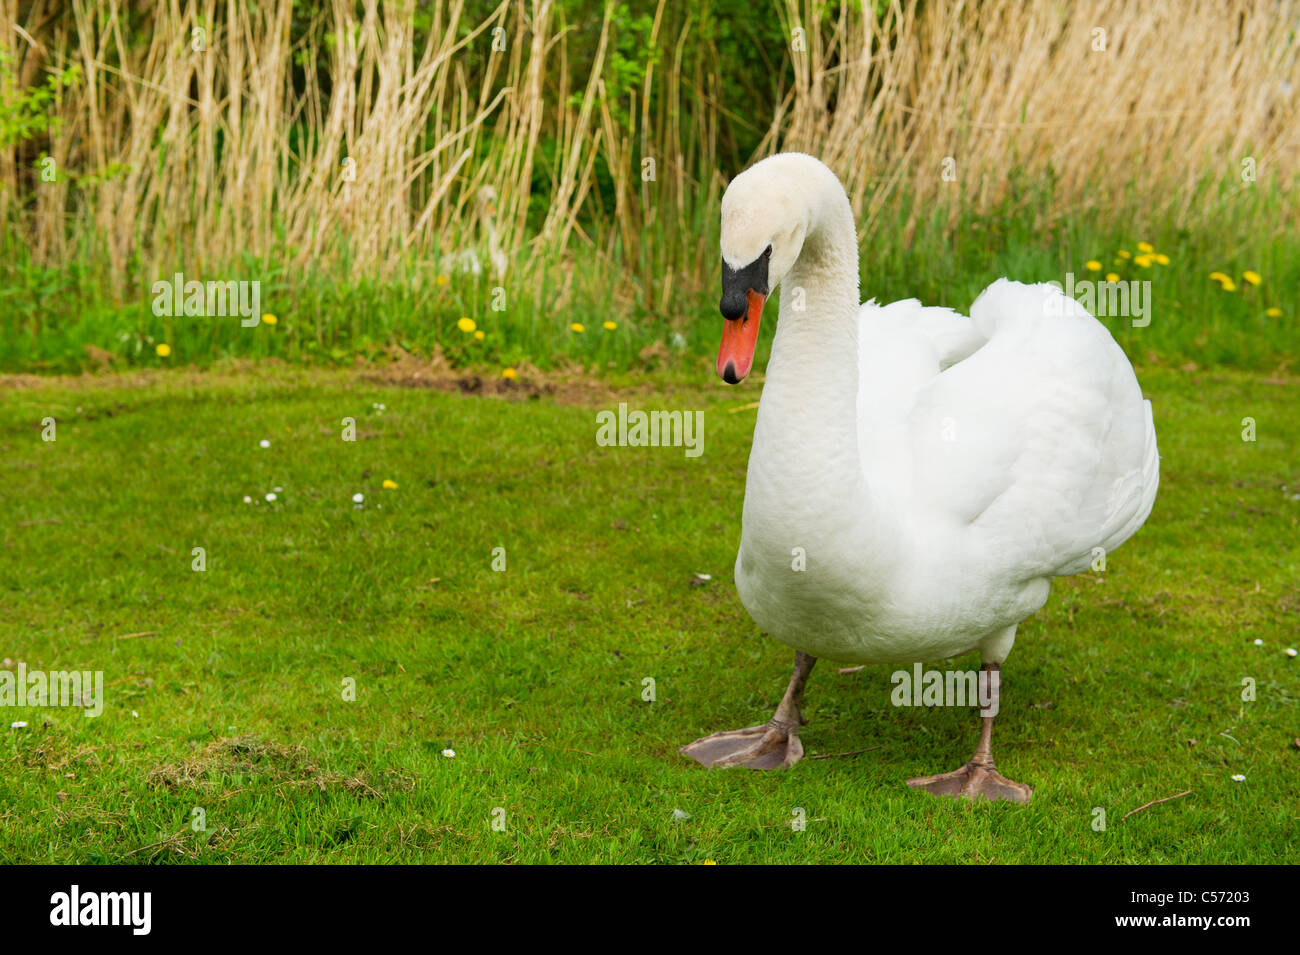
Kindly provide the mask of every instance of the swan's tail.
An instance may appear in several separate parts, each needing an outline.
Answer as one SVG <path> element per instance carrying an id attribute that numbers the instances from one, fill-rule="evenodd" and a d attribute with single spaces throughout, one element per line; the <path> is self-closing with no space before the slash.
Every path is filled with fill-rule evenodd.
<path id="1" fill-rule="evenodd" d="M 1101 546 L 1108 552 L 1113 551 L 1132 536 L 1147 520 L 1153 507 L 1159 483 L 1159 458 L 1154 427 L 1152 406 L 1149 400 L 1144 400 L 1146 418 L 1145 441 L 1143 463 L 1139 479 L 1139 490 L 1137 507 L 1130 512 L 1130 516 L 1125 520 L 1105 538 Z"/>
<path id="2" fill-rule="evenodd" d="M 1151 403 L 1143 398 L 1131 364 L 1108 330 L 1081 304 L 1052 283 L 1027 284 L 1001 279 L 988 286 L 971 307 L 972 322 L 990 341 L 990 348 L 1003 343 L 1020 354 L 1032 356 L 1032 366 L 1025 369 L 1045 397 L 1065 401 L 1067 408 L 1091 407 L 1093 415 L 1079 435 L 1082 446 L 1058 446 L 1053 454 L 1035 462 L 1045 475 L 1060 470 L 1062 454 L 1079 474 L 1092 474 L 1090 482 L 1078 487 L 1078 499 L 1057 515 L 1050 548 L 1056 553 L 1045 569 L 1054 577 L 1083 572 L 1095 561 L 1097 549 L 1109 555 L 1139 530 L 1152 510 L 1159 482 L 1159 461 Z"/>

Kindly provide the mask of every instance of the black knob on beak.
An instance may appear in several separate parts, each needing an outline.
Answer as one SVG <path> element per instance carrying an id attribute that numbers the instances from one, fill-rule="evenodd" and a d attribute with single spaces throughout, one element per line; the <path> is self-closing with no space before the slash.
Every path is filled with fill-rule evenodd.
<path id="1" fill-rule="evenodd" d="M 768 263 L 771 253 L 770 244 L 761 256 L 740 269 L 732 269 L 724 259 L 722 263 L 722 295 L 719 308 L 723 318 L 730 320 L 740 319 L 746 314 L 748 305 L 747 296 L 748 291 L 752 290 L 764 296 L 769 295 L 768 276 Z"/>
<path id="2" fill-rule="evenodd" d="M 728 288 L 724 278 L 724 289 L 719 308 L 724 319 L 733 320 L 742 318 L 747 310 L 747 301 L 746 290 L 737 285 Z"/>

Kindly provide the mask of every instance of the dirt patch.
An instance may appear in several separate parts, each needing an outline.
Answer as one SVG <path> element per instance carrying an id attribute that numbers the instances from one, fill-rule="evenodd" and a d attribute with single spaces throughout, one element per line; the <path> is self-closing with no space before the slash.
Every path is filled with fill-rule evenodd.
<path id="1" fill-rule="evenodd" d="M 238 775 L 252 778 L 262 784 L 316 788 L 322 791 L 337 789 L 367 797 L 381 797 L 381 791 L 361 776 L 348 776 L 321 770 L 301 747 L 284 745 L 250 736 L 216 739 L 190 758 L 156 767 L 147 774 L 146 781 L 152 786 L 176 789 L 208 789 L 218 786 L 222 778 Z M 411 789 L 414 781 L 404 777 L 394 776 L 383 783 L 389 789 Z"/>
<path id="2" fill-rule="evenodd" d="M 251 380 L 291 384 L 306 384 L 328 376 L 340 377 L 347 374 L 346 370 L 290 364 L 274 357 L 257 360 L 247 359 L 230 359 L 205 367 L 191 365 L 168 368 L 135 368 L 128 370 L 105 369 L 98 372 L 88 371 L 73 375 L 56 374 L 0 373 L 0 391 L 51 390 L 91 391 L 96 389 L 151 390 L 173 387 L 186 388 L 198 385 L 215 387 L 240 385 Z"/>
<path id="3" fill-rule="evenodd" d="M 145 370 L 136 373 L 103 375 L 87 373 L 79 375 L 41 375 L 18 373 L 0 374 L 0 390 L 22 391 L 61 388 L 71 389 L 99 387 L 138 388 L 148 387 L 157 373 Z"/>
<path id="4" fill-rule="evenodd" d="M 577 366 L 546 372 L 526 363 L 515 366 L 514 378 L 451 367 L 438 348 L 430 357 L 419 357 L 395 346 L 387 350 L 388 364 L 366 366 L 357 378 L 368 383 L 411 388 L 425 388 L 452 393 L 501 398 L 512 401 L 528 401 L 545 397 L 567 404 L 592 404 L 605 401 L 618 393 L 606 383 L 586 373 Z"/>
<path id="5" fill-rule="evenodd" d="M 588 405 L 605 404 L 631 394 L 652 393 L 660 390 L 653 382 L 613 385 L 577 365 L 546 371 L 526 363 L 515 366 L 515 378 L 504 377 L 499 370 L 453 368 L 438 350 L 432 356 L 417 356 L 392 345 L 377 362 L 360 359 L 353 368 L 299 366 L 276 359 L 233 359 L 208 367 L 189 366 L 180 368 L 92 372 L 73 375 L 0 374 L 0 392 L 52 390 L 88 391 L 118 389 L 148 391 L 199 387 L 238 388 L 253 383 L 275 386 L 304 387 L 358 383 L 391 387 L 418 388 L 521 402 L 545 398 L 565 404 Z"/>

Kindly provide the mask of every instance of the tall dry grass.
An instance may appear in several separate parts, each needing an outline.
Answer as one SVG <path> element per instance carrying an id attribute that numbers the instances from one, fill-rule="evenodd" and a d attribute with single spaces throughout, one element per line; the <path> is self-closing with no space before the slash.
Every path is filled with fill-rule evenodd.
<path id="1" fill-rule="evenodd" d="M 28 17 L 46 26 L 25 44 L 15 69 L 30 72 L 31 63 L 80 66 L 84 81 L 61 102 L 62 124 L 47 146 L 58 167 L 73 173 L 35 189 L 37 208 L 30 225 L 39 254 L 52 260 L 68 255 L 76 234 L 65 226 L 71 216 L 98 235 L 115 273 L 139 256 L 159 267 L 179 261 L 226 266 L 246 253 L 275 258 L 288 270 L 345 257 L 360 269 L 380 269 L 410 250 L 434 250 L 472 212 L 478 187 L 494 184 L 500 193 L 499 229 L 507 246 L 519 246 L 534 154 L 543 126 L 541 91 L 552 46 L 551 1 L 509 4 L 461 35 L 461 3 L 437 4 L 427 40 L 416 49 L 413 4 L 331 2 L 326 17 L 294 45 L 289 40 L 292 3 L 280 0 L 259 6 L 205 0 L 173 0 L 145 10 L 117 1 L 72 0 L 65 13 L 43 20 L 37 8 Z M 469 76 L 457 56 L 500 26 L 508 50 L 490 57 L 480 75 Z M 11 155 L 6 172 L 8 192 L 32 187 Z M 16 37 L 15 10 L 11 0 L 0 16 L 0 33 Z M 148 45 L 129 45 L 128 37 L 152 36 Z M 495 148 L 479 148 L 489 132 Z"/>
<path id="2" fill-rule="evenodd" d="M 96 249 L 123 297 L 139 294 L 138 282 L 182 264 L 200 273 L 251 260 L 288 273 L 334 269 L 382 277 L 415 259 L 445 270 L 450 252 L 482 242 L 475 197 L 484 185 L 496 189 L 499 239 L 511 257 L 511 279 L 546 274 L 547 282 L 519 282 L 563 302 L 587 284 L 653 309 L 666 309 L 680 287 L 712 283 L 716 252 L 710 231 L 730 169 L 719 168 L 719 138 L 731 123 L 766 129 L 758 154 L 794 148 L 820 155 L 843 175 L 866 236 L 895 222 L 883 212 L 904 199 L 918 209 L 959 211 L 1033 202 L 1044 219 L 1094 214 L 1205 225 L 1243 188 L 1242 162 L 1249 157 L 1287 200 L 1270 228 L 1296 227 L 1295 158 L 1300 152 L 1297 0 L 1211 0 L 1134 4 L 1123 0 L 939 2 L 894 1 L 878 17 L 875 4 L 833 5 L 817 0 L 771 0 L 770 13 L 785 24 L 785 49 L 764 51 L 790 79 L 771 116 L 736 116 L 723 97 L 722 71 L 763 68 L 721 59 L 698 35 L 698 20 L 658 0 L 651 42 L 655 50 L 639 89 L 612 94 L 605 68 L 616 21 L 613 0 L 607 0 L 595 53 L 573 59 L 567 26 L 552 0 L 505 0 L 482 22 L 467 23 L 463 0 L 437 0 L 428 31 L 418 30 L 415 3 L 332 0 L 309 29 L 292 29 L 292 3 L 176 0 L 144 5 L 115 0 L 0 0 L 0 40 L 7 53 L 0 94 L 31 86 L 49 69 L 77 65 L 83 78 L 52 105 L 60 124 L 47 141 L 0 148 L 0 217 L 23 233 L 40 262 L 59 263 Z M 38 148 L 64 172 L 55 183 L 39 182 L 30 168 Z M 545 213 L 527 229 L 535 180 L 545 183 Z M 613 189 L 596 189 L 599 170 L 608 169 Z M 646 157 L 655 161 L 654 178 L 642 176 Z M 956 180 L 941 175 L 949 157 Z"/>
<path id="3" fill-rule="evenodd" d="M 762 148 L 798 149 L 818 154 L 841 172 L 868 231 L 902 189 L 918 206 L 989 208 L 1005 200 L 1040 201 L 1040 194 L 1013 195 L 1018 183 L 1051 178 L 1054 200 L 1044 217 L 1087 214 L 1169 216 L 1179 225 L 1205 224 L 1220 213 L 1215 187 L 1252 188 L 1242 177 L 1243 161 L 1252 158 L 1257 177 L 1278 182 L 1292 198 L 1300 146 L 1300 5 L 1290 0 L 1202 0 L 1136 4 L 1122 0 L 1079 0 L 1068 4 L 1014 0 L 919 4 L 894 1 L 882 17 L 841 7 L 824 30 L 808 32 L 806 53 L 792 53 L 795 80 Z M 813 0 L 784 0 L 781 11 L 788 28 L 822 21 L 826 6 Z M 1275 228 L 1294 228 L 1297 210 L 1293 201 Z M 941 175 L 947 158 L 956 177 Z"/>

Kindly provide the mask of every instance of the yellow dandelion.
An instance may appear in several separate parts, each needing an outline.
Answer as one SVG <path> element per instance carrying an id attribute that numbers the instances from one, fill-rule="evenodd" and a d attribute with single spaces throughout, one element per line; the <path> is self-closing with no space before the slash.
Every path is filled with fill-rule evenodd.
<path id="1" fill-rule="evenodd" d="M 572 323 L 570 326 L 571 331 L 577 333 L 581 333 L 585 331 L 585 326 L 581 323 Z"/>
<path id="2" fill-rule="evenodd" d="M 382 483 L 382 488 L 388 490 L 393 490 L 398 488 L 398 484 L 390 479 L 385 479 Z"/>
<path id="3" fill-rule="evenodd" d="M 1282 310 L 1277 307 L 1271 307 L 1265 310 L 1266 317 L 1277 318 L 1282 315 Z"/>
<path id="4" fill-rule="evenodd" d="M 261 320 L 264 324 L 271 325 L 277 324 L 278 319 L 274 314 L 266 313 L 261 316 Z"/>
<path id="5" fill-rule="evenodd" d="M 707 865 L 717 865 L 717 861 L 710 859 L 705 859 L 702 864 Z"/>
<path id="6" fill-rule="evenodd" d="M 1224 291 L 1231 292 L 1236 291 L 1236 283 L 1230 278 L 1226 278 L 1221 282 L 1221 286 Z"/>
<path id="7" fill-rule="evenodd" d="M 1252 285 L 1257 286 L 1261 284 L 1262 278 L 1259 273 L 1249 270 L 1244 272 L 1242 277 L 1244 281 Z"/>
<path id="8" fill-rule="evenodd" d="M 1102 266 L 1100 262 L 1096 260 L 1088 260 L 1085 264 L 1086 269 L 1091 272 L 1096 272 L 1101 270 Z"/>
<path id="9" fill-rule="evenodd" d="M 1152 265 L 1153 257 L 1148 254 L 1142 254 L 1135 257 L 1133 261 L 1138 265 L 1144 268 L 1148 268 Z"/>
<path id="10" fill-rule="evenodd" d="M 485 334 L 482 330 L 478 330 L 474 332 L 474 338 L 479 341 L 484 340 Z"/>
<path id="11" fill-rule="evenodd" d="M 1161 265 L 1170 265 L 1170 259 L 1168 255 L 1163 253 L 1155 253 L 1153 256 L 1155 262 Z"/>
<path id="12" fill-rule="evenodd" d="M 475 331 L 477 326 L 473 319 L 466 317 L 461 317 L 457 323 L 457 327 L 463 332 L 467 334 Z"/>
<path id="13" fill-rule="evenodd" d="M 156 354 L 160 357 L 168 357 L 171 353 L 171 348 L 169 344 L 161 343 L 156 346 Z"/>
<path id="14" fill-rule="evenodd" d="M 1155 251 L 1153 246 L 1149 243 L 1144 241 L 1138 243 L 1137 247 L 1140 253 L 1152 253 Z"/>
<path id="15" fill-rule="evenodd" d="M 517 376 L 517 372 L 515 368 L 511 367 L 506 367 L 502 372 L 502 377 L 508 380 L 514 380 Z"/>
<path id="16" fill-rule="evenodd" d="M 1120 258 L 1126 260 L 1131 258 L 1131 254 L 1128 250 L 1124 249 L 1119 249 L 1117 254 Z"/>
<path id="17" fill-rule="evenodd" d="M 1117 273 L 1111 272 L 1106 275 L 1105 281 L 1109 283 L 1116 283 L 1120 281 L 1120 277 Z"/>
<path id="18" fill-rule="evenodd" d="M 606 320 L 603 324 L 603 329 L 610 331 L 617 329 L 617 323 L 611 320 Z"/>
<path id="19" fill-rule="evenodd" d="M 442 274 L 437 276 L 435 281 L 437 286 L 446 286 L 449 282 L 449 276 Z"/>
<path id="20" fill-rule="evenodd" d="M 1224 273 L 1217 271 L 1209 273 L 1208 277 L 1212 280 L 1220 282 L 1230 281 L 1230 278 Z"/>

